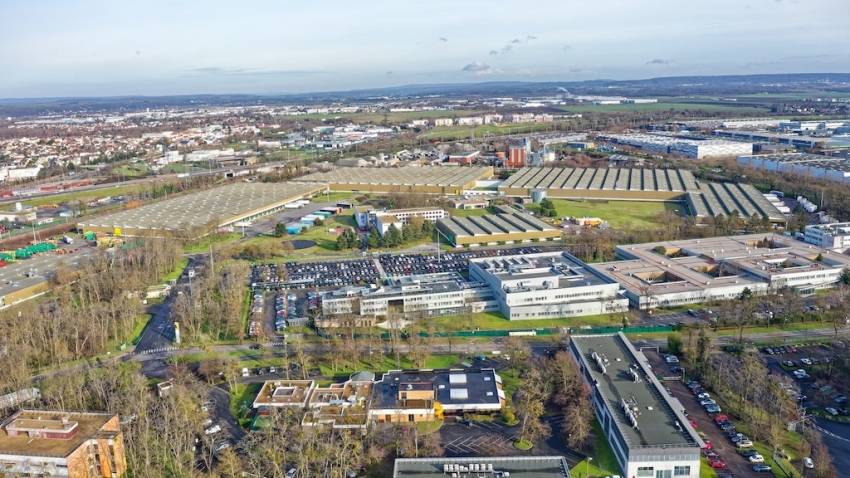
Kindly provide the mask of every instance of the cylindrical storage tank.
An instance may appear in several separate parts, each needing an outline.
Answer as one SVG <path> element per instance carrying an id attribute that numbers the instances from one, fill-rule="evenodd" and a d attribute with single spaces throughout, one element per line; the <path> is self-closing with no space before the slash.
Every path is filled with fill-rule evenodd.
<path id="1" fill-rule="evenodd" d="M 535 204 L 539 204 L 542 200 L 546 198 L 547 193 L 545 189 L 536 189 L 532 190 L 531 195 L 532 200 Z"/>

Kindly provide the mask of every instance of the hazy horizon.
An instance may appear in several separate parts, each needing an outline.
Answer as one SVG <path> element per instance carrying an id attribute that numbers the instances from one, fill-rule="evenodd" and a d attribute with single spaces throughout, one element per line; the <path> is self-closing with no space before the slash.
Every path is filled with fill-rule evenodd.
<path id="1" fill-rule="evenodd" d="M 603 0 L 589 4 L 569 4 L 548 0 L 534 5 L 510 0 L 498 5 L 477 0 L 465 2 L 436 1 L 423 4 L 377 1 L 363 5 L 338 1 L 283 6 L 269 1 L 235 4 L 228 2 L 151 1 L 141 7 L 106 1 L 29 2 L 9 0 L 0 5 L 0 16 L 7 20 L 0 34 L 0 63 L 6 68 L 0 80 L 0 98 L 214 94 L 279 94 L 362 89 L 404 85 L 496 81 L 576 81 L 606 78 L 617 80 L 675 76 L 850 72 L 850 10 L 838 0 L 768 0 L 699 2 Z"/>

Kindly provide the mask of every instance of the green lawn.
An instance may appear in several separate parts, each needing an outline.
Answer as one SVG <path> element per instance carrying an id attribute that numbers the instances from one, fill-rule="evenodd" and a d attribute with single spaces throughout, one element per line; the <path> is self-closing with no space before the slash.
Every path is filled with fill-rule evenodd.
<path id="1" fill-rule="evenodd" d="M 360 194 L 352 192 L 344 191 L 332 191 L 326 194 L 322 193 L 317 195 L 314 199 L 314 201 L 321 202 L 328 202 L 345 201 L 352 200 Z"/>
<path id="2" fill-rule="evenodd" d="M 141 337 L 143 331 L 147 323 L 151 319 L 151 314 L 146 313 L 139 317 L 135 322 L 133 331 L 131 335 L 130 343 L 136 345 Z"/>
<path id="3" fill-rule="evenodd" d="M 570 471 L 573 478 L 602 477 L 619 474 L 620 467 L 607 440 L 602 432 L 601 427 L 597 420 L 594 417 L 593 428 L 594 440 L 592 461 L 584 460 L 575 465 Z"/>
<path id="4" fill-rule="evenodd" d="M 215 246 L 217 244 L 235 241 L 241 238 L 241 234 L 237 232 L 232 232 L 230 233 L 218 233 L 210 234 L 201 238 L 198 240 L 186 245 L 184 248 L 184 252 L 188 254 L 208 253 L 211 245 Z"/>
<path id="5" fill-rule="evenodd" d="M 716 470 L 710 467 L 706 458 L 701 456 L 700 465 L 700 478 L 716 478 L 717 474 Z"/>
<path id="6" fill-rule="evenodd" d="M 377 374 L 394 369 L 403 369 L 416 368 L 414 363 L 407 356 L 401 355 L 398 364 L 393 356 L 389 355 L 382 358 L 366 359 L 355 361 L 341 360 L 334 371 L 331 362 L 325 361 L 318 364 L 321 375 L 325 377 L 332 377 L 346 375 L 359 371 L 370 371 Z M 460 362 L 460 357 L 456 354 L 435 354 L 426 358 L 423 368 L 431 368 L 435 369 L 444 368 L 449 368 L 456 365 Z"/>
<path id="7" fill-rule="evenodd" d="M 104 197 L 121 195 L 134 194 L 141 190 L 142 185 L 126 185 L 124 186 L 114 186 L 91 190 L 87 190 L 57 194 L 53 195 L 20 201 L 25 205 L 30 206 L 43 206 L 49 204 L 59 204 L 75 200 L 86 202 Z"/>
<path id="8" fill-rule="evenodd" d="M 667 210 L 682 214 L 682 208 L 679 204 L 662 202 L 621 201 L 574 200 L 562 199 L 551 199 L 559 217 L 598 217 L 607 221 L 611 227 L 620 228 L 626 227 L 639 228 L 644 228 L 658 225 L 658 217 Z M 533 205 L 528 208 L 534 211 L 539 210 L 539 206 Z"/>
<path id="9" fill-rule="evenodd" d="M 230 409 L 233 416 L 236 417 L 242 427 L 247 427 L 249 423 L 248 413 L 251 409 L 252 403 L 260 389 L 262 384 L 256 383 L 238 384 L 235 389 L 230 391 Z"/>
<path id="10" fill-rule="evenodd" d="M 451 208 L 447 210 L 450 216 L 459 217 L 481 216 L 493 213 L 490 208 L 472 209 L 457 209 Z"/>
<path id="11" fill-rule="evenodd" d="M 184 270 L 188 264 L 188 258 L 182 257 L 179 261 L 176 268 L 174 270 L 163 276 L 161 283 L 167 283 L 173 280 L 177 280 L 182 274 Z"/>
<path id="12" fill-rule="evenodd" d="M 446 316 L 433 318 L 422 324 L 424 330 L 425 326 L 433 327 L 434 331 L 483 330 L 506 330 L 540 328 L 594 326 L 622 325 L 622 314 L 594 315 L 581 317 L 565 318 L 510 321 L 500 314 L 492 312 L 486 312 L 457 316 Z"/>

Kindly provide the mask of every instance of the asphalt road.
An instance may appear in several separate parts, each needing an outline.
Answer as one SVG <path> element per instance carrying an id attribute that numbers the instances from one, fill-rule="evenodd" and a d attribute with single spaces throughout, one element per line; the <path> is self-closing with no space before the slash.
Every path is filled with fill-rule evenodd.
<path id="1" fill-rule="evenodd" d="M 174 346 L 175 330 L 172 318 L 172 308 L 178 295 L 178 291 L 189 291 L 190 280 L 187 271 L 191 269 L 199 269 L 205 265 L 208 256 L 202 255 L 189 256 L 188 265 L 172 290 L 162 302 L 153 304 L 148 307 L 148 312 L 151 316 L 135 348 L 137 354 Z"/>
<path id="2" fill-rule="evenodd" d="M 816 427 L 821 433 L 825 443 L 829 449 L 833 463 L 838 472 L 838 477 L 850 477 L 850 424 L 837 423 L 819 418 L 815 420 Z"/>

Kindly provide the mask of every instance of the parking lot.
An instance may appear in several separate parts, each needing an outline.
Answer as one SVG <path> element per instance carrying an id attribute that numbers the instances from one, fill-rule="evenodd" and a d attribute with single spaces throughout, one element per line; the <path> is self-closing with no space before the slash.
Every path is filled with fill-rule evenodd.
<path id="1" fill-rule="evenodd" d="M 772 372 L 788 377 L 797 385 L 790 393 L 794 394 L 808 413 L 812 413 L 826 417 L 843 417 L 850 416 L 850 408 L 847 395 L 850 391 L 850 385 L 831 379 L 829 372 L 835 349 L 848 347 L 847 342 L 837 341 L 812 344 L 803 343 L 764 347 L 760 350 Z"/>
<path id="2" fill-rule="evenodd" d="M 716 465 L 724 465 L 724 467 L 716 469 L 719 476 L 752 477 L 771 476 L 767 473 L 754 472 L 751 464 L 744 456 L 740 455 L 736 447 L 699 402 L 700 400 L 682 380 L 665 380 L 663 383 L 671 394 L 681 402 L 691 423 L 707 443 L 708 450 L 703 452 L 706 456 L 715 461 Z M 676 376 L 682 372 L 675 373 L 670 370 L 671 366 L 657 353 L 652 350 L 643 350 L 657 374 L 663 376 Z"/>
<path id="3" fill-rule="evenodd" d="M 383 254 L 378 257 L 379 263 L 387 276 L 399 276 L 449 272 L 456 272 L 465 273 L 468 268 L 468 262 L 470 258 L 487 257 L 514 254 L 527 254 L 543 252 L 540 247 L 517 247 L 515 248 L 491 249 L 483 249 L 459 252 L 452 252 L 440 254 L 438 258 L 436 254 Z"/>

